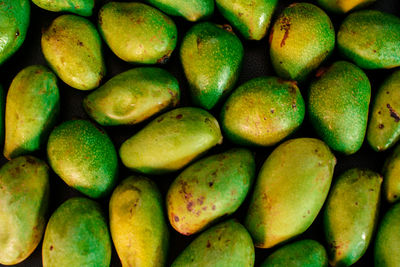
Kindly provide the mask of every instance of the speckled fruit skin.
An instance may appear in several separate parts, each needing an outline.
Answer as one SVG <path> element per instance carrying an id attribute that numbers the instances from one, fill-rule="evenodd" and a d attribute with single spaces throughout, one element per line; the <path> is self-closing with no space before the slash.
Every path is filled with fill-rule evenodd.
<path id="1" fill-rule="evenodd" d="M 224 104 L 221 113 L 221 124 L 226 137 L 235 143 L 243 145 L 262 146 L 269 146 L 274 145 L 295 131 L 302 124 L 305 114 L 305 104 L 301 94 L 295 82 L 287 81 L 274 77 L 260 77 L 251 80 L 242 85 L 234 91 Z"/>
<path id="2" fill-rule="evenodd" d="M 169 189 L 167 195 L 167 210 L 170 223 L 176 231 L 182 234 L 187 235 L 198 233 L 222 217 L 227 216 L 236 211 L 243 202 L 249 191 L 254 179 L 255 173 L 255 162 L 253 153 L 247 149 L 235 148 L 222 153 L 210 156 L 198 161 L 187 168 L 174 180 Z"/>
<path id="3" fill-rule="evenodd" d="M 43 31 L 41 42 L 43 55 L 56 74 L 67 84 L 75 89 L 84 90 L 90 90 L 98 87 L 106 71 L 101 49 L 101 39 L 96 29 L 92 23 L 86 19 L 75 15 L 62 15 L 55 19 L 48 28 Z"/>
<path id="4" fill-rule="evenodd" d="M 102 86 L 87 96 L 84 100 L 83 105 L 86 111 L 95 121 L 104 126 L 108 126 L 132 124 L 136 124 L 170 107 L 174 107 L 179 103 L 180 93 L 178 81 L 170 74 L 161 68 L 143 67 L 129 70 L 115 76 Z"/>
<path id="5" fill-rule="evenodd" d="M 192 102 L 196 105 L 208 110 L 212 109 L 223 96 L 233 89 L 239 75 L 244 54 L 244 50 L 240 40 L 231 30 L 230 26 L 221 26 L 208 22 L 204 22 L 196 25 L 189 30 L 183 40 L 180 50 L 180 56 L 184 71 L 189 84 L 189 88 L 191 93 Z"/>
<path id="6" fill-rule="evenodd" d="M 328 11 L 331 12 L 335 13 L 342 14 L 349 12 L 356 9 L 364 7 L 375 2 L 377 0 L 316 0 L 317 3 L 322 7 Z"/>
<path id="7" fill-rule="evenodd" d="M 393 15 L 375 10 L 365 10 L 352 13 L 343 21 L 338 32 L 337 39 L 337 45 L 338 49 L 342 55 L 356 63 L 359 67 L 367 69 L 380 69 L 384 68 L 388 69 L 400 66 L 400 19 Z"/>
<path id="8" fill-rule="evenodd" d="M 329 68 L 322 68 L 317 72 L 317 76 L 310 84 L 308 96 L 308 107 L 309 117 L 312 124 L 318 135 L 334 150 L 346 154 L 352 154 L 356 152 L 361 148 L 366 133 L 371 95 L 371 87 L 367 76 L 361 69 L 351 63 L 343 61 L 334 62 Z"/>
<path id="9" fill-rule="evenodd" d="M 63 123 L 54 129 L 50 135 L 47 146 L 47 152 L 49 163 L 55 173 L 69 185 L 87 196 L 94 198 L 102 197 L 108 194 L 114 187 L 117 177 L 118 163 L 117 154 L 114 146 L 110 139 L 104 131 L 88 121 L 84 120 L 71 120 Z"/>
<path id="10" fill-rule="evenodd" d="M 331 266 L 349 266 L 355 263 L 364 254 L 368 247 L 377 222 L 379 207 L 379 202 L 382 180 L 382 176 L 370 170 L 352 169 L 345 172 L 337 178 L 330 192 L 324 211 L 323 219 L 325 236 L 326 238 L 330 263 Z"/>
<path id="11" fill-rule="evenodd" d="M 390 203 L 397 202 L 400 198 L 400 145 L 397 145 L 393 151 L 390 155 L 386 160 L 383 167 L 382 173 L 384 178 L 383 183 L 383 195 L 386 200 Z"/>
<path id="12" fill-rule="evenodd" d="M 286 141 L 275 149 L 267 159 L 260 170 L 245 221 L 245 225 L 252 236 L 256 247 L 269 248 L 288 240 L 306 231 L 318 214 L 328 194 L 336 161 L 328 146 L 318 139 L 308 138 L 299 138 Z"/>
<path id="13" fill-rule="evenodd" d="M 213 14 L 214 10 L 214 0 L 144 0 L 147 2 L 158 8 L 164 12 L 170 15 L 175 16 L 181 16 L 187 20 L 192 22 L 207 18 Z"/>
<path id="14" fill-rule="evenodd" d="M 182 168 L 214 146 L 218 144 L 222 143 L 222 135 L 217 120 L 210 114 L 206 111 L 198 108 L 187 107 L 172 110 L 159 116 L 137 133 L 122 144 L 119 153 L 122 161 L 125 166 L 134 171 L 146 174 L 162 174 L 176 171 Z"/>
<path id="15" fill-rule="evenodd" d="M 77 14 L 83 16 L 91 16 L 95 4 L 95 0 L 32 0 L 32 2 L 41 8 L 42 8 L 49 11 L 58 12 L 69 12 Z"/>
<path id="16" fill-rule="evenodd" d="M 163 210 L 164 204 L 162 197 L 155 183 L 147 178 L 139 176 L 131 176 L 121 182 L 121 183 L 114 191 L 110 200 L 109 207 L 111 235 L 123 267 L 134 266 L 150 267 L 165 266 L 166 262 L 169 243 L 169 232 Z"/>
<path id="17" fill-rule="evenodd" d="M 4 156 L 9 159 L 36 151 L 43 147 L 46 143 L 47 139 L 57 120 L 60 108 L 60 98 L 56 75 L 46 67 L 39 65 L 34 65 L 26 68 L 19 72 L 12 82 L 7 95 L 5 117 L 5 135 Z"/>
<path id="18" fill-rule="evenodd" d="M 282 12 L 276 20 L 270 33 L 270 56 L 273 67 L 279 76 L 284 78 L 303 82 L 311 72 L 315 70 L 333 51 L 335 44 L 335 32 L 331 21 L 325 12 L 313 4 L 305 3 L 296 3 L 291 5 Z"/>
<path id="19" fill-rule="evenodd" d="M 255 255 L 251 237 L 245 228 L 241 224 L 232 219 L 219 224 L 207 230 L 201 234 L 193 241 L 189 245 L 175 260 L 171 266 L 172 267 L 194 267 L 207 266 L 230 267 L 250 267 L 254 266 Z"/>
<path id="20" fill-rule="evenodd" d="M 21 262 L 27 258 L 35 249 L 42 238 L 46 223 L 46 218 L 49 196 L 49 168 L 43 161 L 31 156 L 23 156 L 12 160 L 3 165 L 0 170 L 0 252 L 0 264 L 13 265 Z"/>
<path id="21" fill-rule="evenodd" d="M 177 29 L 175 23 L 167 16 L 153 7 L 141 3 L 129 2 L 131 3 L 113 2 L 109 2 L 100 9 L 98 18 L 99 30 L 105 41 L 113 52 L 122 60 L 132 63 L 150 64 L 161 63 L 166 63 L 176 46 L 177 40 Z"/>
<path id="22" fill-rule="evenodd" d="M 71 198 L 60 205 L 52 215 L 47 225 L 43 242 L 42 251 L 42 259 L 44 267 L 60 266 L 85 266 L 108 267 L 111 261 L 111 256 L 112 246 L 109 232 L 106 220 L 99 204 L 92 200 L 84 198 Z"/>

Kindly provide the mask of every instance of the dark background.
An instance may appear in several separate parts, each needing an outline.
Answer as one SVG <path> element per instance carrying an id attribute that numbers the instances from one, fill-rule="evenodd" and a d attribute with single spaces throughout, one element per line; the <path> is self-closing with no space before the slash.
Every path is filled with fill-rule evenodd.
<path id="1" fill-rule="evenodd" d="M 27 66 L 35 64 L 46 64 L 40 48 L 41 29 L 49 25 L 61 13 L 55 13 L 43 10 L 31 4 L 31 22 L 25 42 L 16 54 L 0 67 L 0 84 L 7 90 L 16 74 Z M 275 75 L 269 60 L 268 38 L 258 41 L 246 41 L 238 34 L 241 39 L 245 49 L 243 68 L 237 84 L 241 84 L 253 78 L 265 75 Z M 361 150 L 352 156 L 345 156 L 335 153 L 338 161 L 335 171 L 334 178 L 347 169 L 355 167 L 368 168 L 379 172 L 382 167 L 384 160 L 390 152 L 376 153 L 365 142 Z M 59 79 L 59 85 L 61 97 L 61 111 L 60 122 L 76 118 L 90 119 L 82 108 L 82 100 L 89 92 L 79 91 L 68 86 Z M 178 17 L 173 17 L 178 29 L 178 44 L 169 62 L 162 67 L 168 70 L 179 80 L 182 94 L 181 106 L 189 106 L 187 83 L 178 57 L 179 45 L 186 31 L 194 24 Z M 70 197 L 82 195 L 68 186 L 52 172 L 51 183 L 50 214 L 62 203 Z M 104 43 L 104 53 L 107 69 L 107 75 L 104 79 L 103 83 L 112 77 L 135 66 L 127 63 L 116 57 Z M 112 127 L 105 127 L 115 145 L 116 149 L 126 140 L 145 125 L 148 121 L 134 126 Z M 169 265 L 176 257 L 194 238 L 181 235 L 170 226 L 170 250 L 168 261 Z M 319 241 L 325 245 L 321 223 L 321 215 L 316 220 L 307 231 L 296 239 L 312 238 Z M 370 7 L 387 12 L 400 16 L 400 0 L 377 0 L 377 3 Z M 393 70 L 374 70 L 366 72 L 372 84 L 372 95 L 374 96 L 382 80 L 390 74 Z M 165 197 L 169 185 L 179 173 L 156 177 L 152 177 L 158 185 L 164 197 Z M 41 243 L 32 255 L 18 266 L 41 266 Z M 302 128 L 291 137 L 317 137 L 307 119 L 307 113 Z M 257 148 L 255 150 L 258 170 L 273 148 Z M 373 264 L 373 239 L 370 248 L 355 266 L 368 266 Z M 274 249 L 256 249 L 256 267 L 260 264 Z M 248 197 L 244 204 L 232 216 L 242 221 L 248 205 Z M 223 151 L 232 146 L 226 138 L 224 144 L 211 150 L 207 155 Z M 97 0 L 95 11 L 89 19 L 96 24 L 98 9 L 108 0 Z M 216 8 L 214 16 L 209 20 L 221 24 L 227 24 Z M 341 22 L 345 16 L 341 16 L 329 14 L 337 31 Z M 274 18 L 283 8 L 296 1 L 280 0 L 279 7 L 275 13 Z M 120 180 L 125 178 L 132 173 L 120 163 Z M 98 200 L 107 215 L 109 197 Z M 111 266 L 121 266 L 118 257 L 114 249 Z M 341 59 L 340 55 L 335 51 L 325 64 Z M 307 82 L 299 86 L 305 98 L 307 92 Z M 46 159 L 45 149 L 34 154 L 39 158 Z M 213 109 L 211 113 L 218 118 L 221 104 Z M 388 206 L 383 199 L 380 219 Z M 1 154 L 0 159 L 1 166 L 8 161 Z"/>

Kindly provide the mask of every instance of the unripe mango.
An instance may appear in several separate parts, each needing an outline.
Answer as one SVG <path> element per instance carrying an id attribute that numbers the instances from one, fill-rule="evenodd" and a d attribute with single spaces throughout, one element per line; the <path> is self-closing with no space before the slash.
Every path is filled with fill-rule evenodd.
<path id="1" fill-rule="evenodd" d="M 214 0 L 145 0 L 149 3 L 166 13 L 173 16 L 180 16 L 186 19 L 186 20 L 194 22 L 209 17 L 213 14 L 214 10 Z"/>
<path id="2" fill-rule="evenodd" d="M 397 145 L 391 154 L 386 160 L 384 164 L 382 172 L 384 177 L 383 182 L 383 191 L 384 197 L 388 202 L 392 203 L 397 202 L 400 198 L 400 145 Z"/>
<path id="3" fill-rule="evenodd" d="M 350 11 L 364 7 L 370 4 L 375 2 L 377 0 L 317 0 L 317 3 L 321 6 L 328 11 L 335 13 L 340 13 L 338 14 L 345 13 L 350 12 Z"/>
<path id="4" fill-rule="evenodd" d="M 32 2 L 41 8 L 42 8 L 49 11 L 58 12 L 69 12 L 77 14 L 83 16 L 91 16 L 95 4 L 95 0 L 32 0 Z"/>

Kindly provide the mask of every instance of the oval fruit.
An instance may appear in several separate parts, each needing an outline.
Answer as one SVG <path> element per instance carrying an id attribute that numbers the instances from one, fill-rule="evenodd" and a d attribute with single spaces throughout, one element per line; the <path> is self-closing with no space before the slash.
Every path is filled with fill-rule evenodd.
<path id="1" fill-rule="evenodd" d="M 173 16 L 181 16 L 187 20 L 192 22 L 207 18 L 213 14 L 214 10 L 214 0 L 145 0 L 149 3 L 166 13 Z"/>
<path id="2" fill-rule="evenodd" d="M 338 13 L 340 14 L 350 12 L 350 11 L 364 7 L 370 4 L 375 2 L 377 0 L 317 0 L 317 3 L 325 9 L 331 12 Z"/>
<path id="3" fill-rule="evenodd" d="M 384 177 L 383 182 L 383 193 L 385 198 L 388 202 L 393 203 L 400 199 L 400 145 L 397 145 L 391 154 L 386 160 L 384 164 L 382 172 Z"/>
<path id="4" fill-rule="evenodd" d="M 32 2 L 41 8 L 42 8 L 49 11 L 58 12 L 69 12 L 77 14 L 83 16 L 91 16 L 95 4 L 95 0 L 67 0 L 69 1 L 61 0 L 32 0 Z"/>

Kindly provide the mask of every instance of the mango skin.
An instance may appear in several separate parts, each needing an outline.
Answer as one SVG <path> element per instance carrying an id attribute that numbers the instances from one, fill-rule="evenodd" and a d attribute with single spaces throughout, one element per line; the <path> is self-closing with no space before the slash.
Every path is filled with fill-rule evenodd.
<path id="1" fill-rule="evenodd" d="M 167 195 L 167 210 L 170 223 L 175 230 L 184 235 L 190 235 L 201 231 L 219 219 L 234 213 L 244 201 L 254 180 L 255 172 L 255 161 L 253 153 L 247 149 L 235 148 L 222 153 L 210 156 L 198 161 L 187 168 L 174 180 L 169 189 Z"/>
<path id="2" fill-rule="evenodd" d="M 346 154 L 352 154 L 358 151 L 362 146 L 366 132 L 371 94 L 371 86 L 367 76 L 361 69 L 351 63 L 343 61 L 334 62 L 328 69 L 320 69 L 316 79 L 310 83 L 308 98 L 308 105 L 309 117 L 312 124 L 318 135 L 334 150 Z"/>
<path id="3" fill-rule="evenodd" d="M 19 263 L 26 259 L 35 249 L 42 238 L 46 223 L 46 219 L 49 196 L 49 168 L 46 163 L 32 156 L 22 156 L 8 162 L 1 167 L 0 172 L 0 254 L 0 264 L 11 265 Z"/>
<path id="4" fill-rule="evenodd" d="M 170 267 L 193 267 L 208 266 L 231 267 L 250 267 L 254 266 L 255 255 L 252 240 L 246 229 L 239 223 L 232 219 L 219 224 L 207 230 L 201 234 L 193 241 L 185 249 L 175 260 Z"/>
<path id="5" fill-rule="evenodd" d="M 47 145 L 47 154 L 50 165 L 54 171 L 65 183 L 91 198 L 98 198 L 107 195 L 113 188 L 117 179 L 118 163 L 117 153 L 113 144 L 107 134 L 90 122 L 85 120 L 72 120 L 64 122 L 53 130 L 50 135 Z"/>
<path id="6" fill-rule="evenodd" d="M 33 0 L 31 1 L 39 7 L 46 10 L 56 12 L 69 12 L 77 14 L 83 16 L 91 16 L 95 4 L 95 0 Z"/>
<path id="7" fill-rule="evenodd" d="M 4 147 L 3 146 L 5 131 L 5 93 L 3 88 L 0 83 L 0 147 Z"/>
<path id="8" fill-rule="evenodd" d="M 162 197 L 155 183 L 147 178 L 139 176 L 131 176 L 121 182 L 121 183 L 114 191 L 111 197 L 109 205 L 110 223 L 111 235 L 119 257 L 123 266 L 161 266 L 165 266 L 166 262 L 169 243 L 169 232 L 163 210 L 164 206 Z"/>
<path id="9" fill-rule="evenodd" d="M 48 137 L 58 118 L 60 107 L 60 98 L 56 75 L 46 67 L 39 65 L 34 65 L 26 68 L 19 72 L 12 82 L 7 95 L 5 117 L 5 135 L 4 156 L 8 159 L 14 158 L 21 155 L 34 152 L 42 148 L 46 143 Z"/>
<path id="10" fill-rule="evenodd" d="M 192 102 L 196 105 L 208 110 L 212 109 L 224 95 L 231 91 L 237 80 L 240 72 L 244 53 L 244 49 L 242 43 L 231 30 L 230 26 L 224 26 L 225 28 L 209 22 L 203 22 L 196 25 L 189 30 L 183 39 L 180 50 L 180 56 L 185 75 L 188 81 Z"/>
<path id="11" fill-rule="evenodd" d="M 243 145 L 262 146 L 271 146 L 276 144 L 295 131 L 302 124 L 305 114 L 305 104 L 301 94 L 295 82 L 287 81 L 274 77 L 260 77 L 251 80 L 240 86 L 232 93 L 223 106 L 221 113 L 221 123 L 223 131 L 228 139 L 235 143 Z"/>
<path id="12" fill-rule="evenodd" d="M 280 145 L 272 152 L 263 165 L 259 173 L 244 224 L 252 236 L 256 247 L 269 248 L 288 240 L 306 231 L 315 219 L 323 205 L 329 190 L 336 160 L 326 144 L 317 139 L 309 138 L 300 138 L 287 141 Z"/>
<path id="13" fill-rule="evenodd" d="M 339 14 L 343 14 L 351 11 L 357 9 L 364 7 L 377 1 L 375 0 L 317 0 L 317 3 L 327 11 Z"/>
<path id="14" fill-rule="evenodd" d="M 159 116 L 137 133 L 123 143 L 119 151 L 119 154 L 124 165 L 128 168 L 134 171 L 146 174 L 162 174 L 176 171 L 182 168 L 214 146 L 218 144 L 222 143 L 222 135 L 217 120 L 210 114 L 206 111 L 198 108 L 187 107 L 172 110 Z"/>
<path id="15" fill-rule="evenodd" d="M 50 66 L 60 79 L 73 88 L 81 90 L 91 90 L 98 87 L 106 72 L 104 60 L 102 54 L 102 45 L 100 36 L 92 23 L 86 19 L 75 15 L 62 15 L 55 19 L 48 28 L 43 31 L 41 42 L 43 54 Z"/>
<path id="16" fill-rule="evenodd" d="M 158 68 L 143 67 L 126 71 L 112 78 L 102 86 L 87 96 L 84 100 L 83 105 L 86 111 L 95 121 L 104 126 L 108 126 L 132 124 L 136 124 L 170 107 L 174 107 L 179 103 L 180 93 L 178 81 L 170 74 L 165 70 Z"/>
<path id="17" fill-rule="evenodd" d="M 306 3 L 294 3 L 287 8 L 279 15 L 272 28 L 270 34 L 270 56 L 272 64 L 278 76 L 287 79 L 295 80 L 299 82 L 303 82 L 311 72 L 315 70 L 333 51 L 335 44 L 335 32 L 331 21 L 324 11 L 312 4 Z"/>
<path id="18" fill-rule="evenodd" d="M 44 267 L 51 266 L 88 266 L 109 267 L 111 260 L 112 245 L 106 220 L 99 204 L 94 201 L 89 199 L 76 197 L 69 199 L 59 206 L 55 212 L 51 216 L 46 228 L 42 249 L 42 259 Z"/>
<path id="19" fill-rule="evenodd" d="M 162 63 L 166 63 L 176 46 L 177 40 L 177 28 L 173 21 L 167 16 L 153 7 L 140 3 L 135 3 L 109 2 L 100 9 L 98 17 L 99 30 L 105 41 L 113 52 L 122 60 L 132 63 L 149 64 Z"/>
<path id="20" fill-rule="evenodd" d="M 389 203 L 393 203 L 399 201 L 400 197 L 400 174 L 399 176 L 400 170 L 400 145 L 397 145 L 393 151 L 390 155 L 386 160 L 383 167 L 382 173 L 384 178 L 383 183 L 383 196 Z"/>

